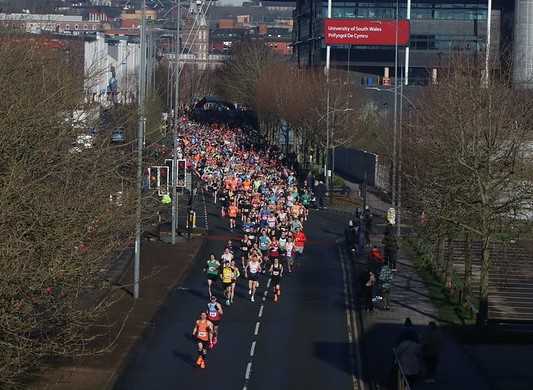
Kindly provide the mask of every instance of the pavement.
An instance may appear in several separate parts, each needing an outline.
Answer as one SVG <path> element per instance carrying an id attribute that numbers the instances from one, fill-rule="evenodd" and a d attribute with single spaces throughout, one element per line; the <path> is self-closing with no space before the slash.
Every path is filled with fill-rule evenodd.
<path id="1" fill-rule="evenodd" d="M 371 313 L 361 313 L 365 380 L 377 389 L 393 389 L 392 373 L 393 369 L 393 355 L 392 350 L 401 332 L 404 321 L 409 317 L 412 321 L 415 329 L 420 336 L 424 334 L 430 321 L 434 321 L 440 325 L 448 325 L 439 318 L 438 310 L 431 301 L 424 281 L 417 273 L 410 258 L 407 254 L 400 251 L 397 266 L 397 272 L 393 272 L 393 286 L 391 290 L 391 311 L 386 311 L 378 304 L 375 310 Z M 490 382 L 474 361 L 469 356 L 463 346 L 458 343 L 451 334 L 441 328 L 442 346 L 439 363 L 435 378 L 436 382 L 431 384 L 421 381 L 411 386 L 411 389 L 422 390 L 452 389 L 457 390 L 475 390 L 491 389 Z M 379 224 L 384 215 L 379 212 L 387 209 L 388 205 L 380 199 L 371 194 L 368 198 L 369 205 L 376 213 L 375 221 Z M 356 270 L 359 274 L 369 267 L 366 254 L 354 260 Z M 379 245 L 383 236 L 378 226 L 370 237 L 371 241 Z"/>
<path id="2" fill-rule="evenodd" d="M 353 324 L 348 310 L 350 298 L 346 282 L 347 274 L 337 242 L 342 236 L 347 217 L 327 211 L 313 211 L 306 226 L 306 233 L 309 239 L 301 265 L 291 274 L 282 279 L 282 295 L 279 303 L 273 303 L 266 275 L 261 279 L 255 303 L 250 302 L 244 279 L 239 279 L 234 305 L 226 307 L 219 331 L 219 344 L 208 354 L 208 367 L 204 370 L 195 367 L 196 347 L 191 335 L 195 320 L 207 302 L 207 286 L 202 261 L 196 261 L 190 275 L 169 297 L 165 304 L 165 310 L 130 356 L 130 362 L 115 385 L 114 390 L 159 389 L 246 389 L 250 390 L 295 389 L 318 390 L 325 389 L 348 390 L 359 389 L 357 379 L 363 375 L 357 370 L 355 334 L 351 331 Z M 210 233 L 203 252 L 204 260 L 209 253 L 220 254 L 227 239 L 239 237 L 227 230 L 227 221 L 221 221 L 217 208 L 209 204 Z M 219 285 L 216 294 L 222 296 Z"/>
<path id="3" fill-rule="evenodd" d="M 96 350 L 102 349 L 101 353 L 78 359 L 57 361 L 44 368 L 38 377 L 31 383 L 26 384 L 28 389 L 37 390 L 101 390 L 109 388 L 116 379 L 116 375 L 121 369 L 130 351 L 138 340 L 152 327 L 159 314 L 165 311 L 164 303 L 168 295 L 172 293 L 175 287 L 187 274 L 204 243 L 204 238 L 196 238 L 189 241 L 181 240 L 174 246 L 158 242 L 143 241 L 141 256 L 141 272 L 140 297 L 137 301 L 132 298 L 132 267 L 130 262 L 125 271 L 121 270 L 121 276 L 113 293 L 105 302 L 113 302 L 100 324 L 111 329 L 104 337 L 99 337 L 97 342 L 88 346 Z M 90 334 L 101 334 L 97 326 L 89 331 Z"/>

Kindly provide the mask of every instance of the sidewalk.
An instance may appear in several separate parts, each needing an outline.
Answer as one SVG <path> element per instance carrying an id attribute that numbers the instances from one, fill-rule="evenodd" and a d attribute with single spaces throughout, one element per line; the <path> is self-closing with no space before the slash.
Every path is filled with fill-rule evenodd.
<path id="1" fill-rule="evenodd" d="M 108 316 L 103 321 L 107 326 L 111 325 L 115 331 L 106 338 L 106 345 L 114 341 L 111 348 L 104 353 L 94 356 L 60 362 L 44 369 L 41 375 L 35 379 L 34 383 L 29 384 L 28 388 L 34 390 L 69 390 L 73 389 L 84 390 L 102 390 L 111 389 L 117 376 L 127 360 L 129 352 L 157 320 L 157 315 L 169 294 L 187 275 L 197 255 L 202 249 L 206 239 L 202 237 L 186 241 L 179 241 L 175 247 L 159 242 L 143 241 L 142 253 L 140 297 L 137 301 L 133 300 L 131 292 L 132 268 L 131 266 L 120 281 L 125 287 L 116 290 L 115 302 L 108 312 Z M 122 331 L 116 340 L 112 340 L 119 328 L 123 327 Z"/>
<path id="2" fill-rule="evenodd" d="M 394 273 L 393 286 L 391 292 L 391 311 L 384 311 L 378 303 L 373 313 L 362 313 L 363 333 L 363 345 L 365 360 L 365 371 L 368 382 L 374 383 L 378 389 L 390 389 L 393 358 L 392 350 L 401 332 L 404 321 L 408 317 L 412 320 L 414 328 L 421 337 L 426 330 L 428 322 L 433 321 L 440 325 L 443 344 L 436 376 L 436 383 L 432 384 L 420 383 L 410 387 L 414 389 L 431 390 L 437 389 L 470 390 L 474 389 L 479 390 L 490 389 L 490 385 L 468 357 L 464 349 L 443 328 L 446 324 L 439 321 L 438 311 L 431 302 L 424 282 L 417 274 L 410 259 L 400 252 L 397 265 L 398 271 Z M 389 206 L 374 196 L 368 196 L 369 205 L 374 210 L 386 210 Z M 356 260 L 358 272 L 364 271 L 367 266 L 366 254 Z M 375 234 L 371 236 L 372 241 L 379 245 L 383 236 L 375 228 Z"/>

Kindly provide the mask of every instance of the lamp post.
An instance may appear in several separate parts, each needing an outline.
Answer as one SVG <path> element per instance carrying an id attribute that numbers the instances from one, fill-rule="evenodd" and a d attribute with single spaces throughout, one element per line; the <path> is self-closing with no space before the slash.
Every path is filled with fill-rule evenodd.
<path id="1" fill-rule="evenodd" d="M 146 88 L 145 82 L 146 74 L 146 28 L 145 5 L 145 0 L 143 0 L 142 5 L 141 40 L 140 47 L 139 90 L 139 97 L 138 104 L 139 118 L 137 140 L 137 194 L 136 217 L 135 242 L 134 263 L 134 272 L 133 295 L 135 299 L 139 299 L 140 281 L 140 261 L 141 241 L 142 219 L 142 193 L 143 171 L 142 162 L 143 156 L 145 117 L 145 111 L 144 104 Z"/>
<path id="2" fill-rule="evenodd" d="M 487 7 L 487 20 L 486 31 L 487 37 L 486 41 L 485 62 L 485 66 L 483 78 L 483 83 L 484 87 L 488 88 L 489 84 L 490 76 L 490 59 L 491 37 L 491 18 L 492 4 L 492 0 L 488 0 Z"/>
<path id="3" fill-rule="evenodd" d="M 408 86 L 409 80 L 409 68 L 410 50 L 408 44 L 405 49 L 405 57 L 404 78 L 404 84 Z M 409 20 L 411 19 L 411 0 L 407 0 L 407 8 L 406 19 Z"/>
<path id="4" fill-rule="evenodd" d="M 393 168 L 393 183 L 397 183 L 396 202 L 393 206 L 396 206 L 396 230 L 395 234 L 399 237 L 401 232 L 400 223 L 401 225 L 401 184 L 402 150 L 401 146 L 402 140 L 403 116 L 403 103 L 404 99 L 413 109 L 416 109 L 416 105 L 403 93 L 403 81 L 400 85 L 400 91 L 375 87 L 365 88 L 368 90 L 374 90 L 380 92 L 394 93 L 395 97 L 399 95 L 401 98 L 400 104 L 398 133 L 394 136 L 398 139 L 393 142 L 397 143 L 397 150 L 393 158 L 393 165 L 396 169 Z"/>
<path id="5" fill-rule="evenodd" d="M 171 239 L 172 244 L 176 244 L 176 232 L 178 225 L 178 215 L 177 184 L 177 129 L 179 125 L 179 116 L 180 82 L 180 68 L 179 68 L 181 49 L 180 34 L 181 20 L 181 1 L 177 0 L 176 45 L 176 52 L 175 56 L 176 62 L 175 87 L 175 100 L 174 123 L 172 135 L 173 139 L 173 151 L 172 174 L 172 216 Z"/>
<path id="6" fill-rule="evenodd" d="M 330 95 L 329 76 L 330 70 L 330 66 L 331 46 L 327 44 L 326 49 L 326 63 L 325 67 L 326 83 L 326 138 L 326 152 L 324 162 L 324 179 L 327 191 L 329 191 L 328 170 L 327 172 L 328 163 L 329 145 L 330 141 L 329 134 L 330 127 L 329 118 Z M 332 0 L 328 0 L 327 17 L 330 20 L 332 16 Z"/>

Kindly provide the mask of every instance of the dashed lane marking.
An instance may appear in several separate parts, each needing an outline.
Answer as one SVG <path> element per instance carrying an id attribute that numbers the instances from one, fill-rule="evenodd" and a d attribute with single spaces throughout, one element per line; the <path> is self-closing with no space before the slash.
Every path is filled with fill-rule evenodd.
<path id="1" fill-rule="evenodd" d="M 255 352 L 256 343 L 255 339 L 252 343 L 250 351 L 250 356 L 253 357 Z"/>
<path id="2" fill-rule="evenodd" d="M 261 305 L 259 310 L 258 317 L 261 318 L 263 313 L 264 307 L 264 305 Z"/>
<path id="3" fill-rule="evenodd" d="M 252 362 L 250 362 L 252 361 L 248 362 L 245 375 L 245 379 L 248 380 L 249 380 L 251 373 L 252 366 Z"/>
<path id="4" fill-rule="evenodd" d="M 257 336 L 259 331 L 260 326 L 260 322 L 259 321 L 257 322 L 256 323 L 254 335 Z"/>

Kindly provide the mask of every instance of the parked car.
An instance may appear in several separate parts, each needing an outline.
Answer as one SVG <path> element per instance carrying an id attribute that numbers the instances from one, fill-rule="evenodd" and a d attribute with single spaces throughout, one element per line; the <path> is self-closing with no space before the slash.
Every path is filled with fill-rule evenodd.
<path id="1" fill-rule="evenodd" d="M 126 134 L 124 128 L 116 128 L 112 131 L 111 138 L 111 142 L 114 143 L 122 143 L 126 142 Z"/>

